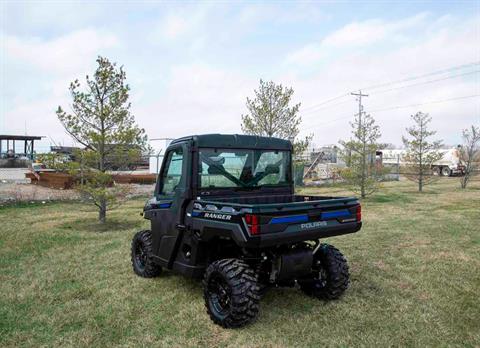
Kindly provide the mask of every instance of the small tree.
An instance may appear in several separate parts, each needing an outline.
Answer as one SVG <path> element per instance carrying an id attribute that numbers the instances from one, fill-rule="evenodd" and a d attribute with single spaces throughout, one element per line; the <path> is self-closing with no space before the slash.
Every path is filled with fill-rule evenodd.
<path id="1" fill-rule="evenodd" d="M 247 134 L 281 138 L 291 140 L 294 146 L 294 152 L 298 154 L 304 151 L 308 146 L 313 136 L 308 136 L 304 139 L 298 139 L 299 129 L 302 120 L 298 114 L 301 103 L 290 106 L 291 99 L 294 92 L 292 88 L 284 87 L 271 81 L 267 82 L 260 80 L 260 84 L 259 89 L 254 91 L 255 95 L 254 99 L 247 98 L 246 105 L 249 113 L 246 115 L 242 115 L 242 122 L 241 127 L 243 132 Z"/>
<path id="2" fill-rule="evenodd" d="M 480 127 L 475 127 L 473 124 L 470 129 L 463 130 L 463 135 L 464 143 L 460 150 L 460 160 L 464 163 L 465 167 L 465 172 L 464 176 L 460 177 L 461 184 L 461 188 L 464 189 L 467 187 L 468 182 L 472 175 L 478 170 L 480 159 Z"/>
<path id="3" fill-rule="evenodd" d="M 340 154 L 341 158 L 345 161 L 347 168 L 343 169 L 340 174 L 352 188 L 354 192 L 360 193 L 361 197 L 364 198 L 377 190 L 380 180 L 383 175 L 383 170 L 377 167 L 376 158 L 376 152 L 382 146 L 377 142 L 381 135 L 378 125 L 375 124 L 375 120 L 368 114 L 357 115 L 351 124 L 353 137 L 347 141 L 340 141 L 342 148 Z"/>
<path id="4" fill-rule="evenodd" d="M 430 183 L 434 180 L 432 173 L 432 164 L 441 159 L 443 155 L 438 151 L 442 145 L 440 141 L 431 141 L 428 139 L 437 132 L 428 130 L 428 125 L 431 121 L 431 117 L 427 113 L 418 112 L 410 117 L 414 120 L 414 126 L 406 128 L 409 138 L 402 137 L 403 142 L 406 149 L 406 154 L 403 161 L 406 162 L 405 173 L 406 178 L 410 180 L 418 183 L 418 190 L 421 192 L 424 186 Z"/>
<path id="5" fill-rule="evenodd" d="M 137 126 L 133 116 L 130 112 L 129 93 L 129 86 L 125 83 L 126 75 L 122 67 L 117 68 L 116 64 L 103 57 L 98 57 L 97 61 L 98 65 L 93 77 L 86 76 L 86 89 L 81 91 L 80 82 L 76 80 L 70 84 L 70 90 L 73 100 L 71 113 L 67 113 L 59 106 L 56 113 L 60 121 L 66 130 L 76 141 L 85 146 L 82 156 L 82 164 L 86 164 L 95 169 L 89 171 L 79 188 L 83 193 L 87 194 L 99 210 L 99 222 L 105 222 L 107 209 L 114 203 L 123 190 L 119 188 L 112 187 L 112 177 L 108 172 L 113 166 L 117 167 L 128 158 L 135 156 L 145 148 L 147 139 L 144 130 Z"/>

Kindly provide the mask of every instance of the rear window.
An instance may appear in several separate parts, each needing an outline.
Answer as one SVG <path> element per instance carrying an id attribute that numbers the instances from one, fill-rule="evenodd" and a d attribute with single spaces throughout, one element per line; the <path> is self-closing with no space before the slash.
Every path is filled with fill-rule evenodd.
<path id="1" fill-rule="evenodd" d="M 244 187 L 273 186 L 277 186 L 288 185 L 290 178 L 290 153 L 287 151 L 238 149 L 201 149 L 199 152 L 199 182 L 201 188 L 221 188 Z"/>

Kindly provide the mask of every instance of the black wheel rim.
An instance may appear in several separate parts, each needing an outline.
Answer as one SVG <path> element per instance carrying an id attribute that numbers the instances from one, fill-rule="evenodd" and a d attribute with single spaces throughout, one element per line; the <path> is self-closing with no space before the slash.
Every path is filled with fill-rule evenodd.
<path id="1" fill-rule="evenodd" d="M 224 278 L 219 273 L 213 273 L 209 279 L 207 289 L 208 296 L 210 307 L 212 311 L 216 316 L 220 317 L 224 317 L 228 314 L 230 310 L 231 296 L 231 290 L 228 284 Z"/>
<path id="2" fill-rule="evenodd" d="M 140 270 L 144 270 L 145 268 L 146 263 L 147 259 L 147 255 L 141 242 L 137 242 L 134 249 L 134 257 L 136 265 L 136 267 Z"/>
<path id="3" fill-rule="evenodd" d="M 325 288 L 327 284 L 328 275 L 326 269 L 322 266 L 320 261 L 317 261 L 314 268 L 315 274 L 313 281 L 314 279 L 314 286 L 315 290 L 319 290 Z"/>

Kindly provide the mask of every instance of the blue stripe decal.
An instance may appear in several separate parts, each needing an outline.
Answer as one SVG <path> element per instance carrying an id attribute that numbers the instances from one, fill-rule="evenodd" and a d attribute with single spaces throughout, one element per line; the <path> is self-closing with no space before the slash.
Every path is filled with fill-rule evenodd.
<path id="1" fill-rule="evenodd" d="M 193 211 L 192 214 L 193 217 L 198 216 L 202 213 L 201 212 L 195 211 Z"/>
<path id="2" fill-rule="evenodd" d="M 307 222 L 308 220 L 308 216 L 306 215 L 296 215 L 298 216 L 294 216 L 276 217 L 271 219 L 270 224 L 275 224 L 290 223 L 303 222 Z"/>
<path id="3" fill-rule="evenodd" d="M 351 213 L 347 210 L 338 210 L 340 211 L 324 212 L 322 213 L 321 218 L 323 219 L 327 219 L 343 217 L 350 217 L 351 215 Z"/>
<path id="4" fill-rule="evenodd" d="M 158 207 L 160 209 L 170 208 L 171 204 L 172 203 L 161 203 L 163 204 L 159 204 Z"/>

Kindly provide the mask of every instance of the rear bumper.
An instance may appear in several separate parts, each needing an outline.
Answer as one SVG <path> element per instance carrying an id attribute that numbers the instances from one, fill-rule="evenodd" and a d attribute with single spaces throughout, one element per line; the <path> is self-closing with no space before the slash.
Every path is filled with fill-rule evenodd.
<path id="1" fill-rule="evenodd" d="M 267 247 L 275 245 L 292 243 L 310 240 L 316 240 L 329 237 L 336 236 L 358 232 L 361 228 L 363 222 L 352 222 L 348 223 L 344 223 L 332 226 L 328 226 L 316 229 L 304 230 L 297 230 L 271 233 L 253 237 L 257 240 L 251 245 L 247 242 L 248 247 L 249 246 L 260 248 Z"/>
<path id="2" fill-rule="evenodd" d="M 461 167 L 453 169 L 451 169 L 452 176 L 453 175 L 461 175 L 465 174 L 465 169 Z"/>
<path id="3" fill-rule="evenodd" d="M 244 224 L 210 220 L 204 219 L 193 219 L 193 224 L 192 229 L 198 232 L 201 239 L 207 242 L 214 238 L 232 238 L 238 246 L 248 248 L 263 248 L 278 245 L 289 244 L 303 241 L 314 240 L 335 236 L 354 233 L 361 229 L 362 223 L 357 221 L 341 223 L 335 220 L 329 221 L 326 226 L 321 226 L 317 228 L 309 228 L 303 229 L 301 224 L 295 224 L 285 225 L 281 230 L 268 233 L 261 233 L 257 235 L 250 234 Z"/>

